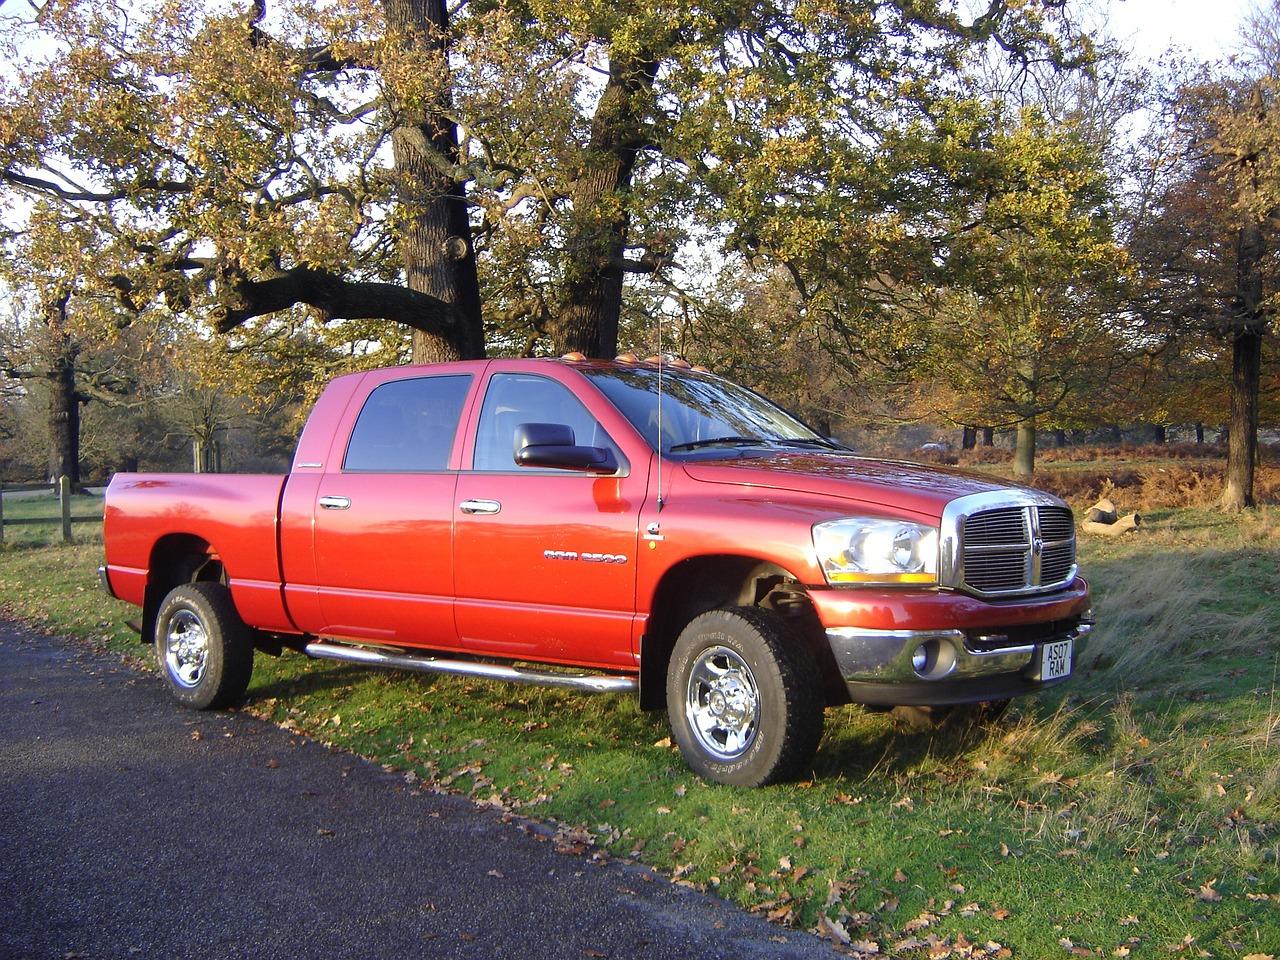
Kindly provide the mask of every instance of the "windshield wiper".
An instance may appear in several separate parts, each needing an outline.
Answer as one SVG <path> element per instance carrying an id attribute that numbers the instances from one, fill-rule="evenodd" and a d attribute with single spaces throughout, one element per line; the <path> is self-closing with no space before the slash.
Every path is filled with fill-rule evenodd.
<path id="1" fill-rule="evenodd" d="M 668 448 L 669 451 L 692 450 L 704 447 L 720 445 L 760 445 L 769 444 L 775 441 L 758 438 L 739 436 L 727 436 L 723 437 L 711 438 L 690 441 L 674 444 Z"/>
<path id="2" fill-rule="evenodd" d="M 824 438 L 802 439 L 798 438 L 796 439 L 776 440 L 771 442 L 782 444 L 792 445 L 815 446 L 834 450 L 849 449 L 842 445 L 830 440 Z"/>

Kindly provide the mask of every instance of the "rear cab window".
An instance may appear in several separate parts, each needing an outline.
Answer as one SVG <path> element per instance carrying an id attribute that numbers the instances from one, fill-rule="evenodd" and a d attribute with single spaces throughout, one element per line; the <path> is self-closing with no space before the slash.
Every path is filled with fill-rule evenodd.
<path id="1" fill-rule="evenodd" d="M 389 381 L 375 388 L 364 403 L 349 440 L 342 467 L 345 472 L 439 472 L 447 469 L 461 415 L 472 381 L 471 374 L 454 374 Z"/>

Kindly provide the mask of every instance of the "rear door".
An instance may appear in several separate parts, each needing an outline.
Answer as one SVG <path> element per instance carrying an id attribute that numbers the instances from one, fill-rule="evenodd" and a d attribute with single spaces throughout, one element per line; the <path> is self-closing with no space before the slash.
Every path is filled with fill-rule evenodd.
<path id="1" fill-rule="evenodd" d="M 451 527 L 457 474 L 454 446 L 475 373 L 467 371 L 388 378 L 388 373 L 374 374 L 356 395 L 345 419 L 349 441 L 330 454 L 336 469 L 326 469 L 316 486 L 313 516 L 314 551 L 324 634 L 440 649 L 457 648 L 452 597 Z"/>
<path id="2" fill-rule="evenodd" d="M 637 524 L 647 485 L 648 460 L 633 447 L 625 451 L 561 378 L 565 374 L 548 364 L 548 374 L 500 367 L 489 375 L 476 423 L 471 469 L 461 472 L 455 496 L 455 545 L 456 623 L 464 646 L 477 653 L 598 666 L 635 669 L 631 627 L 635 612 Z M 599 476 L 567 470 L 517 467 L 514 460 L 513 435 L 521 423 L 561 423 L 573 428 L 576 444 L 612 448 L 621 466 L 615 475 Z"/>

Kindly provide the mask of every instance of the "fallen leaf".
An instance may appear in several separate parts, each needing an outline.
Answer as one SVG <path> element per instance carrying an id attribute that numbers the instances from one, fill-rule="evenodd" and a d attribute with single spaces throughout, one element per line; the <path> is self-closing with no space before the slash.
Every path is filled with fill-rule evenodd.
<path id="1" fill-rule="evenodd" d="M 677 797 L 685 797 L 687 790 L 686 786 L 682 784 L 678 786 L 674 789 L 674 792 Z"/>
<path id="2" fill-rule="evenodd" d="M 662 806 L 658 806 L 656 809 L 656 813 L 659 815 L 668 815 L 672 812 L 670 807 Z"/>
<path id="3" fill-rule="evenodd" d="M 834 920 L 825 916 L 820 916 L 815 932 L 820 936 L 846 945 L 851 942 L 851 937 L 847 929 L 838 920 Z"/>
<path id="4" fill-rule="evenodd" d="M 335 831 L 327 828 L 322 827 L 317 829 L 318 835 L 325 837 L 330 837 L 335 836 Z"/>
<path id="5" fill-rule="evenodd" d="M 1130 926 L 1137 925 L 1141 922 L 1138 917 L 1134 915 L 1129 915 L 1117 921 L 1120 926 Z"/>
<path id="6" fill-rule="evenodd" d="M 673 745 L 670 737 L 665 737 L 653 743 L 653 747 L 664 748 L 669 748 Z"/>
<path id="7" fill-rule="evenodd" d="M 1241 960 L 1275 960 L 1274 955 L 1270 954 L 1253 953 L 1244 956 Z"/>
<path id="8" fill-rule="evenodd" d="M 900 883 L 908 881 L 908 876 L 899 868 L 894 871 L 893 880 L 896 882 Z"/>
<path id="9" fill-rule="evenodd" d="M 469 942 L 473 942 L 476 938 L 476 934 L 464 931 L 459 933 L 459 938 L 464 941 Z"/>
<path id="10" fill-rule="evenodd" d="M 991 909 L 991 916 L 998 921 L 1002 921 L 1011 916 L 1011 911 L 1005 908 L 999 907 Z"/>
<path id="11" fill-rule="evenodd" d="M 1222 897 L 1220 893 L 1213 888 L 1213 884 L 1217 882 L 1216 879 L 1201 885 L 1195 899 L 1207 902 L 1216 902 L 1221 901 Z"/>
<path id="12" fill-rule="evenodd" d="M 269 769 L 277 769 L 279 766 L 279 762 L 274 759 L 269 759 L 266 763 L 266 767 Z"/>
<path id="13" fill-rule="evenodd" d="M 598 809 L 606 809 L 615 805 L 616 801 L 610 798 L 605 798 L 598 805 Z"/>
<path id="14" fill-rule="evenodd" d="M 999 846 L 999 852 L 1002 857 L 1008 857 L 1010 854 L 1010 850 L 1009 846 L 1005 842 L 1001 842 Z"/>
<path id="15" fill-rule="evenodd" d="M 849 950 L 856 954 L 869 956 L 880 954 L 880 946 L 876 941 L 866 940 L 860 940 L 854 941 L 848 945 Z"/>
<path id="16" fill-rule="evenodd" d="M 505 875 L 500 871 L 496 869 L 492 869 L 487 872 L 487 876 L 499 879 L 504 879 Z"/>
<path id="17" fill-rule="evenodd" d="M 1130 948 L 1122 945 L 1123 946 L 1118 946 L 1112 950 L 1112 955 L 1118 957 L 1128 957 L 1130 954 Z"/>
<path id="18" fill-rule="evenodd" d="M 340 726 L 342 722 L 341 714 L 335 714 L 331 719 L 332 725 L 336 726 Z"/>
<path id="19" fill-rule="evenodd" d="M 604 958 L 608 957 L 608 954 L 604 952 L 590 948 L 584 948 L 582 952 L 586 956 L 594 958 Z"/>
<path id="20" fill-rule="evenodd" d="M 199 729 L 195 729 L 191 731 L 190 738 L 193 741 L 200 741 L 203 739 L 203 735 Z"/>
<path id="21" fill-rule="evenodd" d="M 789 856 L 784 856 L 779 859 L 778 863 L 780 869 L 784 871 L 790 871 L 794 868 L 792 862 Z"/>

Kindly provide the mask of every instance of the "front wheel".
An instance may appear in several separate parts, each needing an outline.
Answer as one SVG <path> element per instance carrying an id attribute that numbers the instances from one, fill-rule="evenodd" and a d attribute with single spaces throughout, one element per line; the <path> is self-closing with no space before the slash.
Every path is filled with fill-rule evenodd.
<path id="1" fill-rule="evenodd" d="M 254 653 L 251 632 L 239 617 L 227 588 L 219 582 L 193 582 L 175 587 L 163 600 L 158 611 L 155 630 L 155 644 L 157 659 L 171 692 L 181 703 L 196 709 L 218 709 L 237 705 L 242 701 L 251 677 Z"/>
<path id="2" fill-rule="evenodd" d="M 754 607 L 743 607 L 706 612 L 688 623 L 677 640 L 668 669 L 667 700 L 673 736 L 691 769 L 703 778 L 730 785 L 760 786 L 793 778 L 809 768 L 822 734 L 824 701 L 817 666 L 803 642 L 775 612 Z"/>

